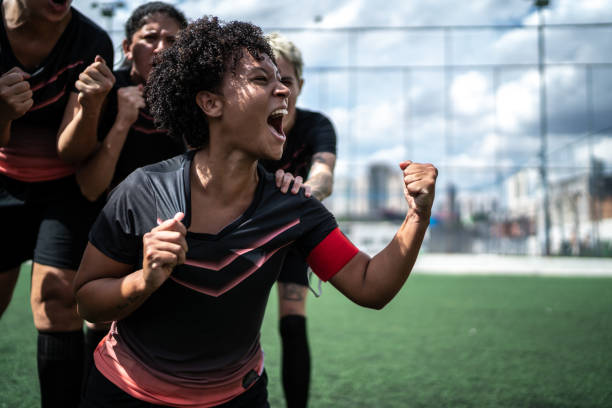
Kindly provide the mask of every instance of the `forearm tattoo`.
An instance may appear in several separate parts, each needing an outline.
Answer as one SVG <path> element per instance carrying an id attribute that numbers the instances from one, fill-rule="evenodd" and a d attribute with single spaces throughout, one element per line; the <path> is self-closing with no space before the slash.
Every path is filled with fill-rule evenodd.
<path id="1" fill-rule="evenodd" d="M 141 296 L 142 295 L 132 295 L 128 297 L 124 303 L 117 305 L 116 309 L 119 313 L 133 304 L 138 302 L 140 300 Z"/>

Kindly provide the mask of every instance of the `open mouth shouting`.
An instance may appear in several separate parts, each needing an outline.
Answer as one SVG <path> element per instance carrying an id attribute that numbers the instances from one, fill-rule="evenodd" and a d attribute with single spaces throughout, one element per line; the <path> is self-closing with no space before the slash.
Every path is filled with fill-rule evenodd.
<path id="1" fill-rule="evenodd" d="M 70 1 L 68 0 L 49 0 L 49 3 L 52 9 L 57 12 L 62 12 L 66 10 L 69 6 Z"/>
<path id="2" fill-rule="evenodd" d="M 283 130 L 283 117 L 288 114 L 288 110 L 285 108 L 278 108 L 273 111 L 267 118 L 267 122 L 272 131 L 275 136 L 284 141 L 286 137 Z"/>

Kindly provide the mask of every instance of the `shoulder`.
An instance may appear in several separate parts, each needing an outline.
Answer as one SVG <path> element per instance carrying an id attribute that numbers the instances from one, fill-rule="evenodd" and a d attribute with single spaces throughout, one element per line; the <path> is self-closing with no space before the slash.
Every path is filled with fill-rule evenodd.
<path id="1" fill-rule="evenodd" d="M 296 108 L 296 121 L 294 127 L 297 134 L 310 134 L 318 137 L 325 136 L 335 137 L 335 130 L 330 118 L 319 112 Z"/>
<path id="2" fill-rule="evenodd" d="M 72 7 L 73 18 L 79 30 L 80 30 L 84 33 L 90 34 L 91 36 L 102 39 L 107 40 L 111 42 L 110 38 L 106 31 L 97 24 L 76 9 L 77 8 Z"/>
<path id="3" fill-rule="evenodd" d="M 72 11 L 73 15 L 76 40 L 75 48 L 81 48 L 82 50 L 86 50 L 94 54 L 101 54 L 106 60 L 111 59 L 111 61 L 107 61 L 107 63 L 111 64 L 113 56 L 113 45 L 108 33 L 97 24 L 81 13 L 76 8 L 72 7 Z"/>
<path id="4" fill-rule="evenodd" d="M 311 124 L 315 123 L 327 124 L 331 125 L 332 123 L 330 119 L 325 115 L 321 112 L 313 111 L 301 108 L 296 108 L 296 116 L 297 114 L 296 122 L 307 122 Z"/>

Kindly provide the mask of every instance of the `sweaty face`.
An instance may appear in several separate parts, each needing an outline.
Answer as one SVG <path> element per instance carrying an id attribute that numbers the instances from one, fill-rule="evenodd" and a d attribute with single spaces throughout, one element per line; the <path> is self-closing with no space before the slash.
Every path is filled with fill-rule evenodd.
<path id="1" fill-rule="evenodd" d="M 276 60 L 277 60 L 278 69 L 280 73 L 282 83 L 289 88 L 291 93 L 288 100 L 288 115 L 284 118 L 283 123 L 285 133 L 288 134 L 292 128 L 295 122 L 296 112 L 296 105 L 297 99 L 301 91 L 301 88 L 303 81 L 297 77 L 293 64 L 280 55 Z"/>
<path id="2" fill-rule="evenodd" d="M 174 19 L 162 13 L 156 13 L 146 17 L 146 23 L 142 26 L 133 34 L 130 42 L 124 41 L 124 52 L 127 60 L 131 62 L 131 75 L 133 80 L 138 83 L 144 83 L 148 77 L 151 68 L 153 57 L 158 53 L 172 45 L 180 28 L 179 23 Z"/>
<path id="3" fill-rule="evenodd" d="M 241 150 L 257 159 L 261 158 L 278 160 L 281 156 L 285 139 L 283 128 L 283 118 L 287 113 L 289 90 L 282 82 L 277 68 L 267 55 L 260 62 L 252 56 L 245 50 L 234 74 L 230 71 L 226 72 L 221 88 L 221 92 L 223 100 L 223 111 L 221 119 L 223 128 L 223 141 L 233 148 Z"/>

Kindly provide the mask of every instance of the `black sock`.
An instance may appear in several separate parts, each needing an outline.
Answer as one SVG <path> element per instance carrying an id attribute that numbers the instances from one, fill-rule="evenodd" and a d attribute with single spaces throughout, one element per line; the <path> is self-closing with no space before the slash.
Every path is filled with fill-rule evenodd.
<path id="1" fill-rule="evenodd" d="M 88 380 L 89 374 L 94 364 L 93 355 L 96 348 L 104 336 L 108 333 L 108 329 L 99 330 L 95 329 L 88 328 L 86 328 L 84 346 L 84 358 L 82 391 L 84 394 Z"/>
<path id="2" fill-rule="evenodd" d="M 83 362 L 83 332 L 81 330 L 66 332 L 39 332 L 37 356 L 42 408 L 66 407 L 67 408 L 78 407 L 81 389 Z"/>
<path id="3" fill-rule="evenodd" d="M 310 379 L 310 357 L 306 329 L 306 320 L 305 316 L 297 315 L 288 315 L 281 318 L 279 325 L 282 342 L 282 377 L 283 387 L 288 408 L 304 408 L 307 404 Z"/>

